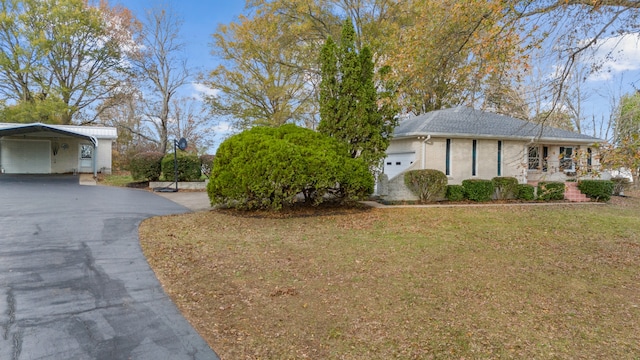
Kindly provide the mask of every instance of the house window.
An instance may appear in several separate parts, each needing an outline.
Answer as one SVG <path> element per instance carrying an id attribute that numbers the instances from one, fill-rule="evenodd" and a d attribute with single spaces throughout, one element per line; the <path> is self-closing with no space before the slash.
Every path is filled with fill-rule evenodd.
<path id="1" fill-rule="evenodd" d="M 477 176 L 477 140 L 473 140 L 472 143 L 472 176 Z"/>
<path id="2" fill-rule="evenodd" d="M 86 144 L 82 144 L 81 146 L 80 155 L 81 159 L 92 159 L 93 153 L 93 147 L 90 145 Z"/>
<path id="3" fill-rule="evenodd" d="M 566 172 L 574 172 L 575 170 L 575 164 L 573 158 L 573 148 L 571 147 L 560 147 L 560 156 L 559 154 L 560 160 L 560 169 Z"/>
<path id="4" fill-rule="evenodd" d="M 528 149 L 528 170 L 538 170 L 540 167 L 540 156 L 539 147 L 535 146 L 530 146 Z"/>
<path id="5" fill-rule="evenodd" d="M 450 161 L 451 163 L 451 139 L 446 139 L 446 155 L 445 174 L 448 176 L 452 175 L 451 174 Z"/>
<path id="6" fill-rule="evenodd" d="M 401 165 L 401 162 L 397 161 L 399 162 L 394 163 L 397 165 Z"/>
<path id="7" fill-rule="evenodd" d="M 528 149 L 528 170 L 540 170 L 547 173 L 548 165 L 548 147 L 544 146 L 540 147 L 541 146 L 530 146 Z"/>
<path id="8" fill-rule="evenodd" d="M 591 172 L 592 170 L 592 150 L 591 148 L 587 148 L 587 172 Z"/>
<path id="9" fill-rule="evenodd" d="M 497 154 L 497 176 L 502 176 L 501 166 L 502 160 L 502 141 L 498 141 L 497 147 L 498 145 Z"/>

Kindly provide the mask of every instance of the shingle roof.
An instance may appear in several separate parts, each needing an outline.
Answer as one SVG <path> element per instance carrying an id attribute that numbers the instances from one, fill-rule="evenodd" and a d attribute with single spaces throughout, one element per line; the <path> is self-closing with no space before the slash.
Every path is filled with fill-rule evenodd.
<path id="1" fill-rule="evenodd" d="M 604 142 L 601 139 L 573 132 L 521 120 L 508 116 L 462 107 L 434 111 L 421 115 L 401 120 L 399 124 L 394 131 L 394 137 L 398 138 L 418 136 L 445 136 L 471 138 L 481 138 L 529 140 L 583 143 Z"/>

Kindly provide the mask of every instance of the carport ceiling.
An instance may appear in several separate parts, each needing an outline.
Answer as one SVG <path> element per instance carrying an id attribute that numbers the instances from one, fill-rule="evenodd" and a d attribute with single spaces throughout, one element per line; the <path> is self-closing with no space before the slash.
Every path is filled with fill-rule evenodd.
<path id="1" fill-rule="evenodd" d="M 80 138 L 90 141 L 94 146 L 97 146 L 97 141 L 95 137 L 70 131 L 63 129 L 40 123 L 33 124 L 17 124 L 14 126 L 4 128 L 0 128 L 0 137 L 5 136 L 25 135 L 26 134 L 41 132 L 51 132 L 56 133 L 62 135 Z"/>

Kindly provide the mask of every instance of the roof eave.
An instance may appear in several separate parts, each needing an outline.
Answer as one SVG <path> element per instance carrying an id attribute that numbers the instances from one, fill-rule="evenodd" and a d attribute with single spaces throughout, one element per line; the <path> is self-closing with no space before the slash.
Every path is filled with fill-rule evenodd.
<path id="1" fill-rule="evenodd" d="M 520 136 L 505 136 L 481 134 L 463 134 L 465 133 L 457 134 L 448 133 L 426 132 L 412 132 L 410 133 L 406 133 L 395 135 L 392 139 L 408 139 L 418 137 L 424 137 L 428 136 L 442 138 L 452 138 L 475 139 L 509 140 L 530 142 L 535 143 L 539 143 L 544 142 L 548 143 L 575 144 L 585 144 L 604 143 L 607 141 L 595 138 L 591 139 L 565 138 L 542 137 Z"/>

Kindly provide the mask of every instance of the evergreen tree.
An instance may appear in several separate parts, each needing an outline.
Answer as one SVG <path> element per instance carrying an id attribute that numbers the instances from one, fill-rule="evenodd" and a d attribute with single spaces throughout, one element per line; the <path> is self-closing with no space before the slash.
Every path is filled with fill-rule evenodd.
<path id="1" fill-rule="evenodd" d="M 374 66 L 370 49 L 366 45 L 358 52 L 355 39 L 355 31 L 350 20 L 346 20 L 343 25 L 339 47 L 330 37 L 326 42 L 321 51 L 320 55 L 322 80 L 320 86 L 320 114 L 321 118 L 318 130 L 323 133 L 338 139 L 347 143 L 352 158 L 362 158 L 369 166 L 371 170 L 376 171 L 385 155 L 385 151 L 388 146 L 395 122 L 393 115 L 383 116 L 390 111 L 383 112 L 378 106 L 378 95 L 374 81 Z"/>
<path id="2" fill-rule="evenodd" d="M 337 113 L 337 102 L 339 91 L 337 60 L 337 48 L 336 44 L 330 36 L 321 50 L 320 58 L 322 79 L 319 86 L 320 105 L 319 110 L 321 119 L 327 120 L 319 123 L 319 130 L 325 134 L 332 135 L 336 132 L 337 122 L 335 117 Z"/>

